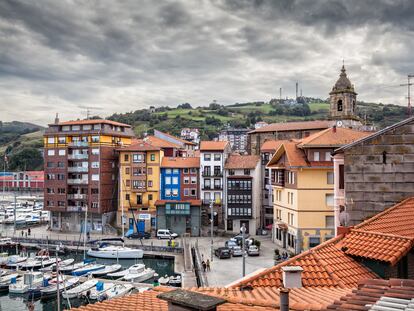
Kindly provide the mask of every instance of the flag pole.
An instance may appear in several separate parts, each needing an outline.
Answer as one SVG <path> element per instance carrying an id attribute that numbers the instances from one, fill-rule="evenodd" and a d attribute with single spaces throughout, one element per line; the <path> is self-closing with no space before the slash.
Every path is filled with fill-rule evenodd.
<path id="1" fill-rule="evenodd" d="M 4 159 L 3 174 L 3 199 L 5 199 L 5 186 L 6 180 L 5 176 L 6 170 L 7 156 L 5 152 Z"/>

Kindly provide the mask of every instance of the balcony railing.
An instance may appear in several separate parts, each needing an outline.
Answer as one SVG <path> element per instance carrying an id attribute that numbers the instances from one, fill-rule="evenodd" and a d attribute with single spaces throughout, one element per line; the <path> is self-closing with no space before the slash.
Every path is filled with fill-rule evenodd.
<path id="1" fill-rule="evenodd" d="M 79 160 L 88 159 L 88 154 L 68 154 L 68 159 L 71 160 Z"/>
<path id="2" fill-rule="evenodd" d="M 204 185 L 202 188 L 202 190 L 212 190 L 212 187 L 209 185 Z"/>
<path id="3" fill-rule="evenodd" d="M 68 178 L 67 183 L 71 185 L 72 184 L 88 184 L 88 180 L 78 179 L 69 179 Z"/>
<path id="4" fill-rule="evenodd" d="M 211 176 L 211 172 L 205 171 L 203 171 L 202 174 L 203 177 L 210 177 Z"/>
<path id="5" fill-rule="evenodd" d="M 223 189 L 222 185 L 214 185 L 214 190 L 222 190 Z"/>
<path id="6" fill-rule="evenodd" d="M 85 212 L 87 207 L 85 206 L 67 206 L 66 210 L 68 211 L 75 212 Z"/>
<path id="7" fill-rule="evenodd" d="M 220 172 L 217 171 L 213 172 L 203 171 L 202 174 L 203 177 L 221 177 L 223 176 L 223 172 L 222 171 Z"/>
<path id="8" fill-rule="evenodd" d="M 87 198 L 87 194 L 68 194 L 68 199 L 82 200 L 86 200 Z"/>
<path id="9" fill-rule="evenodd" d="M 68 167 L 68 172 L 80 172 L 78 173 L 86 172 L 87 174 L 88 170 L 88 167 Z"/>
<path id="10" fill-rule="evenodd" d="M 213 177 L 222 177 L 223 176 L 223 172 L 213 172 Z"/>
<path id="11" fill-rule="evenodd" d="M 75 142 L 70 142 L 68 145 L 68 146 L 73 147 L 87 147 L 89 143 L 87 142 L 81 141 L 77 141 Z"/>
<path id="12" fill-rule="evenodd" d="M 203 205 L 209 205 L 211 203 L 211 199 L 205 200 L 207 199 L 203 199 L 202 202 Z M 221 199 L 215 199 L 214 201 L 214 205 L 220 205 L 221 203 Z"/>

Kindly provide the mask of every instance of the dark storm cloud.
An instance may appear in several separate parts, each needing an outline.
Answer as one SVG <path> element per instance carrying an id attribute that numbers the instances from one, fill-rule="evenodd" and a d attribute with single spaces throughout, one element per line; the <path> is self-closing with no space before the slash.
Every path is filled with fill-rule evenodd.
<path id="1" fill-rule="evenodd" d="M 225 104 L 253 100 L 267 100 L 277 95 L 279 87 L 283 87 L 285 95 L 293 96 L 294 84 L 298 79 L 306 95 L 325 98 L 336 78 L 343 57 L 352 81 L 356 86 L 361 99 L 403 104 L 405 91 L 380 86 L 399 84 L 408 71 L 412 72 L 414 63 L 412 59 L 414 22 L 414 4 L 410 1 L 333 1 L 282 0 L 278 1 L 255 0 L 155 1 L 148 0 L 132 1 L 56 1 L 52 0 L 34 1 L 0 0 L 0 106 L 3 118 L 29 120 L 45 123 L 54 118 L 50 111 L 60 111 L 62 119 L 78 117 L 90 106 L 102 115 L 142 108 L 151 105 L 175 105 L 186 101 L 200 106 L 216 99 Z"/>

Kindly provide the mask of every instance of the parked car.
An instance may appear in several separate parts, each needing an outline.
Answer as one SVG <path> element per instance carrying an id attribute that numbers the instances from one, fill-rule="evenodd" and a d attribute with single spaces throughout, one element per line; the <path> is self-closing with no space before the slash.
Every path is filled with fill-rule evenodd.
<path id="1" fill-rule="evenodd" d="M 236 246 L 232 248 L 232 256 L 235 257 L 243 256 L 243 252 L 240 246 Z"/>
<path id="2" fill-rule="evenodd" d="M 235 242 L 239 245 L 243 244 L 242 243 L 242 240 L 243 238 L 241 234 L 237 235 L 230 239 L 231 240 L 237 241 Z M 245 234 L 245 244 L 248 245 L 252 244 L 253 240 L 249 238 L 250 236 L 249 234 Z"/>
<path id="3" fill-rule="evenodd" d="M 216 249 L 215 250 L 215 256 L 219 258 L 220 259 L 231 258 L 231 250 L 229 248 L 225 247 L 221 247 Z"/>
<path id="4" fill-rule="evenodd" d="M 135 232 L 125 237 L 129 238 L 127 239 L 149 239 L 151 238 L 151 234 L 148 232 Z"/>
<path id="5" fill-rule="evenodd" d="M 233 247 L 238 247 L 237 241 L 232 239 L 229 240 L 225 242 L 225 247 L 227 247 L 231 249 L 235 248 Z"/>
<path id="6" fill-rule="evenodd" d="M 179 236 L 177 234 L 172 232 L 168 229 L 158 229 L 157 231 L 157 235 L 158 239 L 174 239 Z"/>
<path id="7" fill-rule="evenodd" d="M 250 245 L 247 251 L 248 255 L 251 256 L 259 256 L 259 250 L 257 246 L 255 245 Z"/>

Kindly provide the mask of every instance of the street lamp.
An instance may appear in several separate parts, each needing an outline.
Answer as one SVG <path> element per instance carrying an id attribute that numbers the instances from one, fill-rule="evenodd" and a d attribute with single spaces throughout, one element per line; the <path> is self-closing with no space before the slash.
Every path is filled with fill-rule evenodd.
<path id="1" fill-rule="evenodd" d="M 240 230 L 242 234 L 242 264 L 243 262 L 242 269 L 242 276 L 245 277 L 245 260 L 246 256 L 245 243 L 245 236 L 246 228 L 244 222 Z"/>

